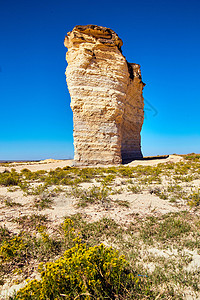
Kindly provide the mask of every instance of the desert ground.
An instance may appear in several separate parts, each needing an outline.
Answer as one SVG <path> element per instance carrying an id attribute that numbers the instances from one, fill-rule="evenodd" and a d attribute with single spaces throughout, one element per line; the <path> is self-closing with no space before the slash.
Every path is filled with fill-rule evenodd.
<path id="1" fill-rule="evenodd" d="M 102 243 L 107 247 L 111 246 L 125 256 L 130 265 L 138 275 L 143 274 L 139 279 L 150 287 L 152 294 L 152 299 L 200 299 L 200 285 L 199 281 L 200 263 L 200 155 L 192 154 L 188 155 L 171 155 L 161 158 L 156 158 L 134 161 L 126 165 L 113 166 L 75 167 L 73 160 L 54 160 L 50 159 L 38 162 L 32 162 L 0 163 L 0 262 L 1 266 L 0 275 L 0 299 L 22 299 L 15 298 L 14 293 L 26 285 L 27 281 L 35 278 L 40 281 L 39 264 L 55 260 L 62 255 L 70 243 L 66 241 L 62 229 L 63 223 L 67 218 L 73 222 L 73 230 L 89 247 Z M 150 299 L 144 295 L 137 299 Z"/>

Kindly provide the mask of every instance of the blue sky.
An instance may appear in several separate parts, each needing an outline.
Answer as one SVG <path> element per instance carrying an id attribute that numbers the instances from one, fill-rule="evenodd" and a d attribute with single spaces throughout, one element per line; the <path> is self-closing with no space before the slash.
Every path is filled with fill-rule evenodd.
<path id="1" fill-rule="evenodd" d="M 129 62 L 139 63 L 141 67 L 143 80 L 146 84 L 144 89 L 145 109 L 145 119 L 142 131 L 142 150 L 144 155 L 155 155 L 160 154 L 200 152 L 200 124 L 199 119 L 200 105 L 199 76 L 200 64 L 200 4 L 198 0 L 183 1 L 176 0 L 110 1 L 101 1 L 31 0 L 0 0 L 0 150 L 0 160 L 60 158 L 73 158 L 73 130 L 72 113 L 70 107 L 70 98 L 65 79 L 65 69 L 67 65 L 65 58 L 66 49 L 63 44 L 65 35 L 77 25 L 95 24 L 108 27 L 115 30 L 124 43 L 122 49 L 124 54 Z"/>

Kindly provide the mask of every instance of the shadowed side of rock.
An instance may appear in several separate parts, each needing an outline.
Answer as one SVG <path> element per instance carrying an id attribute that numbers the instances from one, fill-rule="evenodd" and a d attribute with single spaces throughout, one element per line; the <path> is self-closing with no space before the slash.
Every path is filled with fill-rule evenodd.
<path id="1" fill-rule="evenodd" d="M 115 32 L 108 28 L 92 25 L 77 26 L 65 37 L 65 45 L 68 49 L 66 56 L 68 64 L 66 72 L 67 83 L 71 98 L 71 107 L 73 112 L 74 130 L 74 142 L 75 154 L 74 158 L 77 163 L 82 165 L 99 164 L 118 164 L 126 160 L 142 157 L 140 142 L 140 133 L 143 121 L 143 102 L 142 91 L 143 85 L 140 72 L 139 65 L 133 64 L 128 64 L 121 51 L 122 41 Z"/>
<path id="2" fill-rule="evenodd" d="M 135 159 L 142 159 L 143 157 L 141 149 L 141 136 L 140 134 L 142 127 L 144 119 L 144 103 L 142 94 L 143 88 L 145 84 L 142 82 L 141 77 L 140 65 L 132 63 L 128 63 L 129 73 L 130 74 L 129 79 L 127 90 L 125 107 L 123 116 L 122 129 L 122 138 L 121 147 L 122 163 L 128 163 Z"/>

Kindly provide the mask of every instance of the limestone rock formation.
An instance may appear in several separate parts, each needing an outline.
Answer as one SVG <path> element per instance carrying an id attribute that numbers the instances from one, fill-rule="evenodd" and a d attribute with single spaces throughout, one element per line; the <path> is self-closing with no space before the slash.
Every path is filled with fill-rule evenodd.
<path id="1" fill-rule="evenodd" d="M 98 164 L 117 164 L 130 161 L 134 159 L 142 158 L 140 132 L 142 127 L 144 116 L 143 110 L 144 106 L 142 92 L 144 85 L 141 79 L 140 65 L 133 63 L 128 63 L 122 53 L 121 49 L 122 41 L 114 31 L 108 28 L 94 25 L 87 25 L 85 26 L 75 26 L 73 30 L 66 35 L 64 44 L 68 49 L 66 56 L 68 64 L 66 71 L 66 77 L 71 99 L 71 107 L 73 112 L 74 128 L 74 142 L 75 154 L 74 158 L 77 163 L 81 165 Z"/>

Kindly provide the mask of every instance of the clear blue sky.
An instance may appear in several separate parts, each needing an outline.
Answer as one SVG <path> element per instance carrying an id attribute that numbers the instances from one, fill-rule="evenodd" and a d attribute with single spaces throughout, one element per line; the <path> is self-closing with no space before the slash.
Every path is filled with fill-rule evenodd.
<path id="1" fill-rule="evenodd" d="M 95 1 L 51 0 L 0 0 L 0 150 L 0 160 L 60 158 L 73 158 L 73 130 L 72 113 L 69 105 L 70 99 L 65 79 L 65 69 L 67 65 L 65 58 L 66 49 L 63 44 L 64 36 L 76 25 L 94 24 L 108 27 L 116 31 L 124 43 L 122 50 L 128 61 L 141 64 L 143 81 L 147 84 L 144 89 L 145 107 L 145 119 L 142 131 L 142 149 L 144 155 L 155 155 L 159 154 L 200 152 L 200 123 L 199 119 L 200 107 L 200 1 L 196 0 L 154 0 Z"/>

